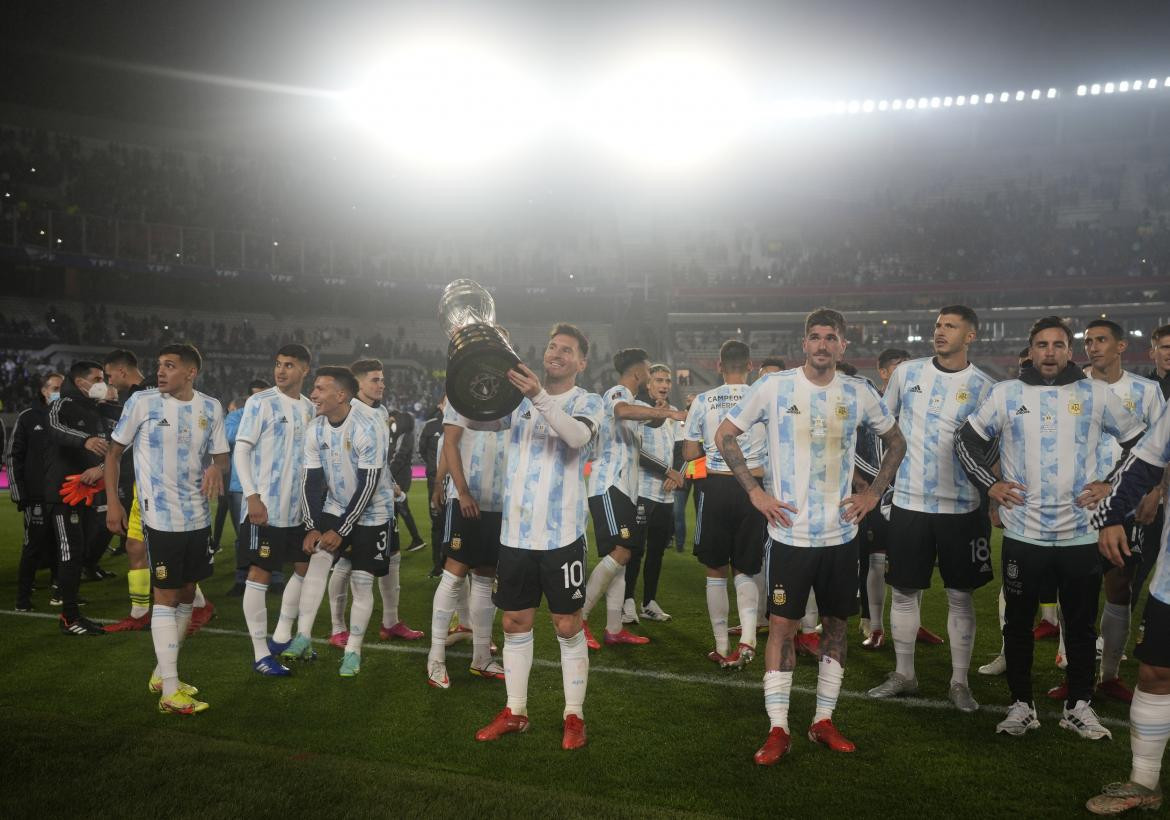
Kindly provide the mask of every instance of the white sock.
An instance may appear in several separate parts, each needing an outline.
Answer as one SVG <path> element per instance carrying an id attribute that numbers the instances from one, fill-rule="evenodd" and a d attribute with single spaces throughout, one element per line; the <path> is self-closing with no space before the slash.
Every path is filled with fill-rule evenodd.
<path id="1" fill-rule="evenodd" d="M 473 645 L 473 656 L 472 663 L 478 668 L 484 668 L 491 660 L 491 636 L 496 610 L 492 597 L 493 578 L 488 576 L 471 575 L 470 611 Z"/>
<path id="2" fill-rule="evenodd" d="M 328 583 L 328 596 L 331 620 L 331 635 L 346 631 L 345 617 L 348 598 L 349 578 L 352 566 L 348 558 L 341 558 L 333 566 Z"/>
<path id="3" fill-rule="evenodd" d="M 526 715 L 528 682 L 534 656 L 533 630 L 521 633 L 505 633 L 502 657 L 505 674 L 505 684 L 507 695 L 506 705 L 514 715 Z"/>
<path id="4" fill-rule="evenodd" d="M 1057 610 L 1058 609 L 1057 604 L 1053 603 L 1049 604 L 1041 604 L 1041 618 L 1046 621 L 1054 625 L 1059 623 L 1059 616 Z"/>
<path id="5" fill-rule="evenodd" d="M 583 705 L 587 688 L 589 665 L 588 651 L 583 630 L 569 638 L 559 637 L 563 684 L 565 698 L 564 719 L 573 714 L 583 719 Z"/>
<path id="6" fill-rule="evenodd" d="M 1131 607 L 1105 602 L 1100 624 L 1103 646 L 1101 662 L 1101 680 L 1105 681 L 1117 678 L 1122 655 L 1129 636 Z"/>
<path id="7" fill-rule="evenodd" d="M 378 579 L 378 584 L 382 601 L 382 627 L 388 629 L 399 623 L 400 581 L 400 575 L 401 553 L 396 553 L 387 557 L 388 574 Z"/>
<path id="8" fill-rule="evenodd" d="M 277 625 L 273 635 L 273 641 L 277 643 L 284 643 L 290 641 L 298 612 L 303 582 L 303 578 L 294 572 L 289 576 L 282 594 L 280 612 Z"/>
<path id="9" fill-rule="evenodd" d="M 606 555 L 598 563 L 590 574 L 586 586 L 586 594 L 582 614 L 583 618 L 587 620 L 595 605 L 605 596 L 614 577 L 620 573 L 624 574 L 624 568 L 610 555 Z"/>
<path id="10" fill-rule="evenodd" d="M 1135 689 L 1130 711 L 1132 767 L 1130 780 L 1154 790 L 1159 787 L 1161 763 L 1170 733 L 1170 695 L 1158 695 L 1145 692 L 1139 687 Z"/>
<path id="11" fill-rule="evenodd" d="M 764 698 L 765 708 L 772 728 L 778 727 L 788 731 L 788 713 L 793 677 L 793 671 L 772 671 L 765 672 L 764 679 Z"/>
<path id="12" fill-rule="evenodd" d="M 175 608 L 155 603 L 151 621 L 151 631 L 156 657 L 155 675 L 162 678 L 163 696 L 174 695 L 178 690 L 178 675 L 177 666 L 179 647 Z"/>
<path id="13" fill-rule="evenodd" d="M 622 631 L 622 613 L 625 596 L 625 581 L 624 572 L 617 575 L 612 579 L 606 592 L 606 633 L 616 634 Z"/>
<path id="14" fill-rule="evenodd" d="M 757 588 L 753 577 L 742 574 L 735 574 L 734 579 L 738 614 L 742 631 L 740 642 L 754 648 L 756 644 L 756 629 L 759 600 Z"/>
<path id="15" fill-rule="evenodd" d="M 185 641 L 192 616 L 194 603 L 180 603 L 176 608 L 176 625 L 178 641 L 180 648 Z"/>
<path id="16" fill-rule="evenodd" d="M 871 553 L 868 560 L 869 566 L 866 579 L 866 586 L 869 608 L 870 629 L 884 632 L 884 610 L 886 593 L 885 572 L 886 555 L 882 553 Z"/>
<path id="17" fill-rule="evenodd" d="M 948 601 L 948 616 L 947 625 L 952 663 L 952 673 L 951 682 L 966 685 L 976 631 L 976 620 L 972 593 L 968 590 L 945 589 Z"/>
<path id="18" fill-rule="evenodd" d="M 196 584 L 194 597 L 191 606 L 195 608 L 201 608 L 206 605 L 206 601 L 200 585 Z"/>
<path id="19" fill-rule="evenodd" d="M 365 634 L 371 618 L 374 606 L 373 590 L 374 576 L 366 571 L 355 570 L 350 573 L 350 584 L 352 596 L 352 603 L 350 609 L 350 617 L 349 634 L 345 648 L 346 653 L 352 652 L 360 655 Z"/>
<path id="20" fill-rule="evenodd" d="M 892 592 L 891 617 L 890 619 L 892 639 L 894 644 L 896 660 L 896 671 L 909 679 L 915 679 L 915 666 L 914 659 L 917 634 L 920 624 L 920 600 L 918 591 L 904 591 L 894 588 Z"/>
<path id="21" fill-rule="evenodd" d="M 1065 641 L 1065 631 L 1064 627 L 1063 614 L 1059 607 L 1057 607 L 1056 612 L 1057 620 L 1056 622 L 1060 627 L 1058 639 L 1058 654 L 1064 657 L 1067 662 L 1067 657 Z"/>
<path id="22" fill-rule="evenodd" d="M 299 605 L 297 633 L 311 640 L 315 619 L 320 608 L 321 601 L 324 596 L 330 567 L 332 563 L 332 555 L 322 549 L 311 556 L 307 570 L 303 580 Z"/>
<path id="23" fill-rule="evenodd" d="M 458 592 L 458 602 L 455 610 L 459 621 L 459 624 L 470 628 L 471 623 L 470 604 L 471 579 L 467 578 L 459 587 Z M 451 626 L 448 624 L 444 630 L 445 632 Z"/>
<path id="24" fill-rule="evenodd" d="M 824 654 L 819 661 L 816 695 L 816 710 L 813 720 L 814 724 L 826 719 L 831 719 L 836 706 L 843 680 L 844 670 L 840 663 Z"/>
<path id="25" fill-rule="evenodd" d="M 459 589 L 465 583 L 463 579 L 444 569 L 433 597 L 432 616 L 431 646 L 428 656 L 428 662 L 445 663 L 445 642 L 450 621 L 458 599 Z"/>
<path id="26" fill-rule="evenodd" d="M 247 579 L 242 601 L 245 620 L 253 646 L 255 661 L 259 661 L 268 656 L 269 652 L 267 645 L 267 612 L 265 598 L 268 585 Z"/>
<path id="27" fill-rule="evenodd" d="M 706 582 L 706 591 L 707 605 L 715 642 L 715 651 L 722 656 L 727 656 L 729 651 L 728 622 L 729 602 L 726 579 L 707 577 Z"/>
<path id="28" fill-rule="evenodd" d="M 801 620 L 800 632 L 805 633 L 815 632 L 819 621 L 819 609 L 816 599 L 815 592 L 810 590 L 807 604 L 805 614 Z"/>

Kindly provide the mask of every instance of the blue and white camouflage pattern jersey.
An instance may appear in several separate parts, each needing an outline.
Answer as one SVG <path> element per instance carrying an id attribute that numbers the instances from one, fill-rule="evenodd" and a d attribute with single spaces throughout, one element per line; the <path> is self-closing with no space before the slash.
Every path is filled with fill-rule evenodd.
<path id="1" fill-rule="evenodd" d="M 895 368 L 883 397 L 889 411 L 896 417 L 907 444 L 907 453 L 900 465 L 894 485 L 893 503 L 903 509 L 929 513 L 955 514 L 972 512 L 981 505 L 980 491 L 969 479 L 953 446 L 954 434 L 987 397 L 996 382 L 972 363 L 957 373 L 941 370 L 931 357 L 902 362 Z"/>
<path id="2" fill-rule="evenodd" d="M 140 512 L 146 526 L 155 530 L 169 532 L 190 532 L 211 526 L 208 498 L 202 494 L 202 477 L 210 456 L 229 453 L 224 426 L 224 414 L 219 401 L 196 390 L 189 401 L 181 401 L 154 388 L 136 391 L 127 401 L 111 438 L 121 445 L 132 447 Z"/>
<path id="3" fill-rule="evenodd" d="M 1121 379 L 1108 386 L 1121 400 L 1126 409 L 1142 418 L 1148 430 L 1161 414 L 1165 402 L 1158 383 L 1150 379 L 1123 370 Z M 1100 478 L 1104 479 L 1116 464 L 1122 453 L 1122 449 L 1119 442 L 1110 435 L 1102 438 L 1098 455 L 1099 469 L 1104 471 Z"/>
<path id="4" fill-rule="evenodd" d="M 469 492 L 481 511 L 492 512 L 503 512 L 505 488 L 508 469 L 507 462 L 507 445 L 508 433 L 504 431 L 483 431 L 468 428 L 469 421 L 448 404 L 444 411 L 443 424 L 463 428 L 459 443 L 459 451 L 462 469 Z M 447 498 L 459 498 L 453 479 L 448 474 L 447 483 Z"/>
<path id="5" fill-rule="evenodd" d="M 322 511 L 338 517 L 344 513 L 359 485 L 358 471 L 378 469 L 383 471 L 369 502 L 356 524 L 362 526 L 383 526 L 394 517 L 394 497 L 391 480 L 387 476 L 386 460 L 389 441 L 387 429 L 370 407 L 363 405 L 364 411 L 351 405 L 351 410 L 341 424 L 334 427 L 324 415 L 317 415 L 310 424 L 305 439 L 304 466 L 306 470 L 322 468 L 328 489 Z"/>
<path id="6" fill-rule="evenodd" d="M 1131 455 L 1161 470 L 1165 470 L 1170 460 L 1170 409 L 1164 408 L 1142 439 L 1133 449 Z M 1157 545 L 1158 553 L 1155 567 L 1150 576 L 1149 589 L 1150 595 L 1165 604 L 1170 604 L 1170 561 L 1167 557 L 1167 552 L 1170 547 L 1170 517 L 1166 515 Z M 1163 509 L 1170 507 L 1170 489 L 1163 500 Z M 1154 544 L 1145 544 L 1142 549 L 1154 549 Z"/>
<path id="7" fill-rule="evenodd" d="M 595 440 L 593 462 L 589 479 L 589 496 L 595 496 L 605 494 L 610 486 L 614 486 L 636 504 L 640 472 L 638 456 L 639 436 L 642 422 L 617 419 L 613 412 L 619 403 L 635 404 L 635 400 L 629 389 L 619 383 L 604 393 L 605 414 Z"/>
<path id="8" fill-rule="evenodd" d="M 975 432 L 988 442 L 998 437 L 1002 481 L 1018 483 L 1026 488 L 1024 504 L 998 510 L 1007 535 L 1043 542 L 1053 542 L 1090 536 L 1095 531 L 1090 522 L 1092 510 L 1080 508 L 1074 502 L 1087 484 L 1105 477 L 1097 460 L 1102 437 L 1111 436 L 1120 441 L 1129 441 L 1141 433 L 1144 425 L 1103 382 L 1085 378 L 1065 385 L 1030 385 L 1015 379 L 996 384 L 985 401 L 968 420 Z"/>
<path id="9" fill-rule="evenodd" d="M 850 495 L 859 425 L 881 436 L 897 424 L 874 387 L 866 379 L 835 374 L 831 383 L 823 387 L 811 383 L 800 368 L 770 374 L 757 381 L 726 417 L 742 431 L 758 423 L 766 426 L 768 462 L 773 496 L 796 507 L 791 528 L 769 523 L 768 534 L 775 541 L 795 547 L 824 547 L 849 543 L 857 534 L 858 526 L 845 520 L 841 502 Z"/>
<path id="10" fill-rule="evenodd" d="M 685 424 L 684 440 L 698 442 L 703 446 L 708 472 L 730 472 L 717 446 L 715 435 L 719 426 L 729 413 L 751 389 L 747 384 L 724 384 L 710 390 L 699 393 L 691 404 Z M 753 427 L 736 438 L 750 470 L 766 465 L 767 457 L 767 437 L 763 427 Z M 757 383 L 777 374 L 766 374 Z"/>
<path id="11" fill-rule="evenodd" d="M 236 441 L 251 444 L 250 473 L 257 493 L 267 509 L 269 526 L 286 528 L 300 526 L 303 520 L 301 488 L 304 459 L 304 439 L 306 431 L 315 414 L 314 404 L 303 394 L 295 399 L 287 396 L 275 386 L 252 395 L 246 402 L 236 435 Z M 241 522 L 247 520 L 247 503 L 241 505 Z M 232 458 L 239 459 L 243 455 L 237 450 Z M 233 475 L 239 476 L 239 470 L 234 468 Z"/>
<path id="12" fill-rule="evenodd" d="M 642 425 L 640 449 L 659 462 L 672 466 L 674 454 L 674 444 L 681 423 L 668 418 L 660 427 Z M 673 493 L 667 493 L 664 489 L 664 477 L 648 469 L 641 469 L 638 492 L 638 497 L 659 502 L 666 502 L 673 500 Z M 651 406 L 643 402 L 639 401 L 635 403 L 645 406 Z"/>

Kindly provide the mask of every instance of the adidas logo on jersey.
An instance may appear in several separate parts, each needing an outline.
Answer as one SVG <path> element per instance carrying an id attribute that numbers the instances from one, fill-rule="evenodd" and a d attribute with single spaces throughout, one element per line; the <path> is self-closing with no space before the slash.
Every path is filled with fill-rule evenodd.
<path id="1" fill-rule="evenodd" d="M 526 419 L 531 419 L 531 411 L 526 411 L 522 414 L 521 418 Z"/>
<path id="2" fill-rule="evenodd" d="M 160 427 L 167 426 L 167 427 L 171 426 L 166 418 L 164 418 L 159 421 L 158 426 Z"/>
<path id="3" fill-rule="evenodd" d="M 284 424 L 288 423 L 288 420 L 286 416 L 282 416 L 279 420 L 279 422 L 277 423 Z"/>
<path id="4" fill-rule="evenodd" d="M 908 393 L 917 393 L 921 394 L 923 392 L 920 385 L 916 384 L 909 388 Z"/>
<path id="5" fill-rule="evenodd" d="M 799 408 L 795 404 L 786 409 L 786 414 L 795 415 L 801 414 Z"/>
<path id="6" fill-rule="evenodd" d="M 1016 411 L 1015 415 L 1020 416 L 1018 415 L 1030 414 L 1030 412 L 1025 405 L 1021 405 L 1017 411 Z"/>
<path id="7" fill-rule="evenodd" d="M 43 429 L 44 428 L 40 425 L 38 424 L 34 426 L 33 431 L 42 431 Z"/>
<path id="8" fill-rule="evenodd" d="M 579 588 L 574 591 L 574 593 L 571 597 L 571 600 L 580 600 L 583 596 L 581 591 Z"/>

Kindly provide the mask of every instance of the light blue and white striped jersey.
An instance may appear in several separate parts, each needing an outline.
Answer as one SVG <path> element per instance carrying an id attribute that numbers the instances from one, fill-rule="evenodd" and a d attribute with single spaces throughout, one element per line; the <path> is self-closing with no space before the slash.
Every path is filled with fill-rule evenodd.
<path id="1" fill-rule="evenodd" d="M 482 512 L 503 512 L 505 485 L 507 474 L 507 445 L 508 433 L 504 431 L 484 431 L 468 429 L 468 421 L 448 404 L 444 411 L 443 424 L 464 428 L 459 443 L 460 460 L 468 490 Z M 448 475 L 447 486 L 447 497 L 459 498 L 453 480 Z"/>
<path id="2" fill-rule="evenodd" d="M 1109 385 L 1110 389 L 1121 399 L 1126 409 L 1142 418 L 1148 428 L 1152 427 L 1155 420 L 1160 416 L 1165 403 L 1158 383 L 1150 379 L 1123 370 L 1120 380 Z M 1122 450 L 1119 442 L 1110 436 L 1104 436 L 1100 442 L 1098 456 L 1099 469 L 1103 471 L 1100 477 L 1104 479 L 1120 458 Z"/>
<path id="3" fill-rule="evenodd" d="M 303 395 L 295 399 L 288 397 L 277 388 L 272 387 L 252 395 L 245 404 L 236 437 L 236 442 L 246 442 L 252 445 L 250 456 L 250 472 L 254 487 L 268 511 L 269 526 L 294 528 L 302 523 L 301 487 L 304 458 L 304 435 L 316 412 L 313 403 Z M 241 522 L 247 519 L 247 503 L 241 505 Z M 237 448 L 233 458 L 239 460 L 242 456 Z"/>
<path id="4" fill-rule="evenodd" d="M 672 419 L 668 419 L 658 428 L 642 424 L 640 449 L 655 459 L 669 466 L 673 465 L 674 445 L 680 423 Z M 663 488 L 665 478 L 647 469 L 640 469 L 638 497 L 660 502 L 672 501 L 673 493 L 666 493 Z M 651 406 L 639 401 L 635 403 L 645 406 Z"/>
<path id="5" fill-rule="evenodd" d="M 716 444 L 715 435 L 719 426 L 729 413 L 751 389 L 747 384 L 724 384 L 697 395 L 691 404 L 685 424 L 685 440 L 702 443 L 708 472 L 730 472 Z M 750 470 L 765 465 L 767 458 L 767 436 L 763 427 L 756 426 L 736 438 Z M 755 383 L 762 381 L 776 374 L 768 374 Z"/>
<path id="6" fill-rule="evenodd" d="M 1103 382 L 1085 378 L 1065 385 L 1030 385 L 1017 379 L 998 383 L 969 420 L 976 433 L 989 442 L 998 436 L 1002 480 L 1025 486 L 1025 504 L 999 508 L 999 515 L 1007 533 L 1039 541 L 1060 541 L 1092 535 L 1094 529 L 1090 522 L 1092 510 L 1076 507 L 1075 500 L 1087 484 L 1104 477 L 1098 465 L 1099 443 L 1105 434 L 1127 442 L 1142 432 L 1144 425 Z"/>
<path id="7" fill-rule="evenodd" d="M 979 508 L 981 501 L 980 494 L 963 469 L 953 446 L 954 434 L 981 404 L 996 382 L 972 364 L 957 373 L 940 370 L 931 357 L 900 363 L 894 371 L 883 397 L 890 412 L 896 417 L 907 444 L 906 455 L 900 465 L 894 486 L 893 503 L 900 508 L 922 512 L 951 514 L 966 513 Z"/>
<path id="8" fill-rule="evenodd" d="M 824 547 L 847 543 L 857 535 L 857 526 L 846 521 L 840 503 L 850 495 L 859 425 L 881 436 L 897 424 L 874 387 L 865 379 L 837 374 L 829 385 L 821 387 L 809 381 L 801 367 L 768 375 L 757 381 L 726 417 L 743 431 L 758 423 L 766 426 L 768 465 L 774 497 L 796 506 L 791 528 L 769 523 L 768 532 L 773 540 L 796 547 Z"/>
<path id="9" fill-rule="evenodd" d="M 1143 461 L 1160 468 L 1165 469 L 1170 459 L 1170 408 L 1168 404 L 1148 430 L 1142 439 L 1132 450 L 1132 454 Z M 1167 553 L 1170 548 L 1170 516 L 1165 516 L 1157 546 L 1158 554 L 1155 567 L 1151 574 L 1149 586 L 1150 595 L 1165 604 L 1170 604 L 1170 561 L 1167 557 Z M 1170 508 L 1170 490 L 1163 500 L 1163 510 Z M 1152 544 L 1145 544 L 1142 549 L 1152 549 L 1156 547 Z"/>
<path id="10" fill-rule="evenodd" d="M 585 534 L 589 519 L 584 467 L 589 457 L 591 446 L 574 449 L 565 444 L 545 420 L 529 399 L 525 398 L 510 416 L 501 420 L 500 427 L 507 430 L 508 466 L 502 520 L 501 544 L 515 548 L 545 551 L 570 545 Z M 549 397 L 569 416 L 587 419 L 597 431 L 607 411 L 603 398 L 578 386 L 564 393 Z"/>
<path id="11" fill-rule="evenodd" d="M 638 438 L 642 422 L 619 420 L 614 415 L 614 409 L 618 403 L 634 404 L 635 400 L 629 389 L 619 383 L 604 393 L 605 413 L 594 444 L 593 460 L 589 481 L 589 496 L 595 496 L 605 494 L 610 486 L 615 486 L 632 501 L 636 504 L 639 481 Z"/>
<path id="12" fill-rule="evenodd" d="M 324 415 L 317 415 L 310 424 L 305 437 L 304 469 L 323 468 L 328 490 L 322 512 L 337 516 L 342 515 L 358 488 L 358 470 L 379 469 L 383 471 L 372 497 L 356 524 L 363 526 L 382 526 L 394 517 L 394 497 L 392 482 L 387 476 L 386 460 L 389 443 L 387 429 L 372 408 L 362 405 L 364 410 L 351 404 L 351 409 L 343 422 L 335 428 Z"/>
<path id="13" fill-rule="evenodd" d="M 377 423 L 385 436 L 387 444 L 386 449 L 387 454 L 385 468 L 380 476 L 377 490 L 378 494 L 389 493 L 391 498 L 395 497 L 394 488 L 394 479 L 389 469 L 393 453 L 390 447 L 391 429 L 393 422 L 389 409 L 381 403 L 375 406 L 368 405 L 359 398 L 355 397 L 351 401 L 351 406 L 359 411 L 368 415 Z"/>
<path id="14" fill-rule="evenodd" d="M 114 441 L 132 448 L 140 511 L 145 525 L 155 530 L 171 532 L 188 532 L 211 526 L 209 501 L 202 493 L 202 478 L 209 456 L 229 453 L 224 427 L 224 413 L 218 400 L 196 390 L 190 401 L 181 401 L 154 388 L 137 391 L 129 397 L 112 435 Z"/>

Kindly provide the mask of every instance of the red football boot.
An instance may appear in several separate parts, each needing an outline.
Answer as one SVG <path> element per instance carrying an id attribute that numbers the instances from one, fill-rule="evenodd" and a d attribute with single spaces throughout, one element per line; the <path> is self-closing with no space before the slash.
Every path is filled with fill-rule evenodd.
<path id="1" fill-rule="evenodd" d="M 788 752 L 790 744 L 790 737 L 787 731 L 780 727 L 772 727 L 763 745 L 754 754 L 755 763 L 762 766 L 770 766 L 775 764 Z"/>
<path id="2" fill-rule="evenodd" d="M 616 633 L 604 632 L 604 641 L 606 645 L 644 645 L 650 643 L 650 639 L 646 637 L 634 634 L 623 628 L 621 631 Z"/>
<path id="3" fill-rule="evenodd" d="M 810 726 L 808 736 L 811 741 L 820 743 L 833 751 L 849 753 L 856 750 L 855 745 L 841 735 L 830 719 L 824 719 Z"/>
<path id="4" fill-rule="evenodd" d="M 479 730 L 475 735 L 476 741 L 491 741 L 496 740 L 506 734 L 526 732 L 529 727 L 529 721 L 526 715 L 513 715 L 510 708 L 505 708 L 486 726 Z"/>
<path id="5" fill-rule="evenodd" d="M 584 722 L 582 718 L 574 714 L 570 714 L 564 721 L 562 748 L 564 750 L 571 750 L 583 747 L 586 743 L 586 734 Z"/>

